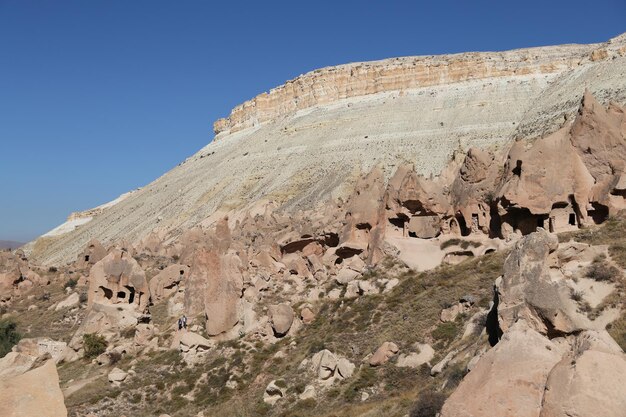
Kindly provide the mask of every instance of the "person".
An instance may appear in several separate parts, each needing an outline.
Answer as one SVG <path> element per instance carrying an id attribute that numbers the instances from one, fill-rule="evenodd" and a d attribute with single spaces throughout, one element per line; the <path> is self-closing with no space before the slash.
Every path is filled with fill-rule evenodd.
<path id="1" fill-rule="evenodd" d="M 179 318 L 178 321 L 178 329 L 179 331 L 182 330 L 183 325 L 183 321 L 182 318 Z"/>
<path id="2" fill-rule="evenodd" d="M 187 329 L 187 319 L 186 315 L 183 315 L 182 320 L 182 322 L 183 328 Z"/>

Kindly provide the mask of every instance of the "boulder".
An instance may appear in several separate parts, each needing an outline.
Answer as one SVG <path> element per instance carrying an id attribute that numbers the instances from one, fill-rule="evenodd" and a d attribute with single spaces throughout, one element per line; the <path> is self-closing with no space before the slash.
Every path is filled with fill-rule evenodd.
<path id="1" fill-rule="evenodd" d="M 306 306 L 301 309 L 300 314 L 301 319 L 304 324 L 309 324 L 313 322 L 316 316 L 312 309 Z"/>
<path id="2" fill-rule="evenodd" d="M 154 324 L 144 323 L 140 323 L 136 326 L 133 339 L 135 344 L 140 346 L 144 346 L 148 344 L 155 334 L 156 332 Z"/>
<path id="3" fill-rule="evenodd" d="M 316 398 L 316 390 L 314 386 L 312 385 L 307 385 L 304 390 L 299 396 L 298 398 L 301 400 L 313 399 Z"/>
<path id="4" fill-rule="evenodd" d="M 392 357 L 398 353 L 399 349 L 395 343 L 391 342 L 384 342 L 375 352 L 370 358 L 369 361 L 370 366 L 379 366 L 384 364 Z"/>
<path id="5" fill-rule="evenodd" d="M 179 342 L 181 351 L 185 352 L 192 351 L 201 351 L 208 350 L 213 347 L 215 343 L 205 338 L 198 334 L 191 332 L 181 332 Z"/>
<path id="6" fill-rule="evenodd" d="M 73 307 L 79 304 L 79 294 L 76 292 L 74 292 L 71 294 L 66 298 L 58 303 L 55 308 L 55 311 L 59 311 L 59 310 L 68 308 Z"/>
<path id="7" fill-rule="evenodd" d="M 53 360 L 48 360 L 43 365 L 19 375 L 14 376 L 9 379 L 4 378 L 0 379 L 0 415 L 8 417 L 28 417 L 32 416 L 67 417 L 67 410 L 64 403 L 64 397 L 59 385 L 59 377 Z"/>
<path id="8" fill-rule="evenodd" d="M 108 381 L 113 384 L 118 386 L 127 378 L 128 374 L 128 373 L 116 367 L 108 373 Z"/>
<path id="9" fill-rule="evenodd" d="M 327 349 L 321 351 L 316 353 L 313 357 L 311 361 L 311 366 L 313 370 L 317 375 L 319 379 L 326 380 L 333 376 L 337 367 L 338 361 L 335 355 Z"/>
<path id="10" fill-rule="evenodd" d="M 292 308 L 287 304 L 279 304 L 277 305 L 273 305 L 269 307 L 270 320 L 272 327 L 275 336 L 282 337 L 287 334 L 292 325 L 294 318 L 294 314 Z"/>
<path id="11" fill-rule="evenodd" d="M 430 374 L 431 376 L 435 376 L 441 373 L 452 361 L 459 352 L 456 350 L 452 350 L 440 361 L 431 368 Z"/>
<path id="12" fill-rule="evenodd" d="M 347 359 L 345 358 L 340 358 L 337 362 L 336 370 L 339 375 L 340 376 L 345 379 L 350 377 L 353 375 L 355 368 L 355 364 L 354 364 Z"/>
<path id="13" fill-rule="evenodd" d="M 273 405 L 279 400 L 284 397 L 285 393 L 284 393 L 282 388 L 277 385 L 276 380 L 272 380 L 267 386 L 264 392 L 263 401 L 268 404 Z"/>
<path id="14" fill-rule="evenodd" d="M 434 357 L 435 353 L 434 349 L 428 344 L 418 344 L 417 347 L 419 350 L 419 352 L 412 352 L 408 354 L 400 354 L 397 359 L 396 366 L 400 367 L 419 368 L 421 365 L 429 363 Z"/>
<path id="15" fill-rule="evenodd" d="M 360 273 L 353 270 L 354 269 L 346 268 L 342 268 L 338 273 L 335 279 L 339 284 L 344 285 L 352 281 L 357 278 L 360 274 Z"/>

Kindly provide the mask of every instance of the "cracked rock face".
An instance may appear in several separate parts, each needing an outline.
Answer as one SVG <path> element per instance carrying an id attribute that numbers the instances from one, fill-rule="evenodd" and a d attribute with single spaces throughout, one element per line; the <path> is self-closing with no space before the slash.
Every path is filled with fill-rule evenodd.
<path id="1" fill-rule="evenodd" d="M 509 330 L 495 347 L 485 354 L 446 402 L 442 410 L 442 417 L 464 416 L 471 417 L 515 416 L 520 417 L 539 417 L 545 385 L 551 370 L 562 359 L 558 346 L 531 328 L 521 320 Z"/>
<path id="2" fill-rule="evenodd" d="M 59 378 L 55 362 L 51 357 L 51 351 L 55 354 L 54 349 L 50 351 L 39 349 L 37 344 L 44 341 L 48 347 L 52 343 L 60 343 L 49 340 L 25 339 L 17 349 L 0 359 L 0 406 L 0 416 L 36 416 L 67 417 L 67 410 L 64 403 L 64 397 L 59 384 Z"/>
<path id="3" fill-rule="evenodd" d="M 498 303 L 493 308 L 497 309 L 498 323 L 503 334 L 495 346 L 484 354 L 445 403 L 441 413 L 442 417 L 485 417 L 510 415 L 526 417 L 586 417 L 601 416 L 622 417 L 626 408 L 626 355 L 605 330 L 578 311 L 570 296 L 570 288 L 559 269 L 559 254 L 564 260 L 575 256 L 568 245 L 559 252 L 557 239 L 543 230 L 522 238 L 505 261 L 503 277 L 499 278 L 496 287 Z"/>
<path id="4" fill-rule="evenodd" d="M 499 322 L 501 329 L 505 331 L 519 320 L 523 320 L 536 330 L 544 335 L 567 334 L 584 329 L 589 325 L 587 319 L 576 311 L 576 304 L 572 301 L 570 288 L 562 281 L 554 281 L 549 272 L 550 263 L 557 256 L 551 254 L 558 248 L 558 240 L 555 236 L 543 231 L 526 236 L 518 242 L 515 249 L 505 261 L 502 279 L 496 284 L 499 302 L 498 311 Z"/>

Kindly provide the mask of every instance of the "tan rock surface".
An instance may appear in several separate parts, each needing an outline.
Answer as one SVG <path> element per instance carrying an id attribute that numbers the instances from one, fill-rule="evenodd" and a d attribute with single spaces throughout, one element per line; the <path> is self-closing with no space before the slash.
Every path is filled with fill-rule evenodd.
<path id="1" fill-rule="evenodd" d="M 121 250 L 115 249 L 92 267 L 89 276 L 88 306 L 92 306 L 95 303 L 126 304 L 131 305 L 141 312 L 145 310 L 150 298 L 149 286 L 142 268 L 130 254 Z"/>
<path id="2" fill-rule="evenodd" d="M 291 327 L 294 320 L 294 313 L 290 305 L 284 303 L 282 304 L 269 306 L 270 319 L 275 336 L 281 337 L 287 334 Z"/>
<path id="3" fill-rule="evenodd" d="M 24 374 L 0 381 L 0 415 L 7 417 L 31 417 L 35 416 L 58 417 L 66 417 L 67 413 L 62 392 L 59 386 L 59 378 L 54 361 L 50 360 L 43 365 Z"/>
<path id="4" fill-rule="evenodd" d="M 587 350 L 576 358 L 566 357 L 554 367 L 548 378 L 540 417 L 564 417 L 568 416 L 583 417 L 603 416 L 608 417 L 623 417 L 626 412 L 626 356 L 621 352 L 611 353 L 593 350 Z"/>
<path id="5" fill-rule="evenodd" d="M 368 362 L 372 366 L 379 366 L 385 363 L 392 357 L 398 353 L 399 349 L 395 343 L 391 342 L 384 342 L 374 353 L 370 358 Z"/>
<path id="6" fill-rule="evenodd" d="M 521 321 L 511 327 L 502 340 L 493 348 L 484 354 L 480 361 L 464 379 L 462 383 L 452 394 L 446 402 L 441 413 L 441 417 L 479 417 L 498 416 L 539 417 L 546 381 L 551 370 L 562 358 L 557 346 Z"/>

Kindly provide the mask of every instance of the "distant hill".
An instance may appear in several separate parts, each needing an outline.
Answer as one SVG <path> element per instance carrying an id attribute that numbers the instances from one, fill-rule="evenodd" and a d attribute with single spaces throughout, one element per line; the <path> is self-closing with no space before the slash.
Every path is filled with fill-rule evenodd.
<path id="1" fill-rule="evenodd" d="M 24 243 L 22 242 L 4 240 L 0 240 L 0 250 L 3 249 L 16 249 L 24 245 Z"/>

